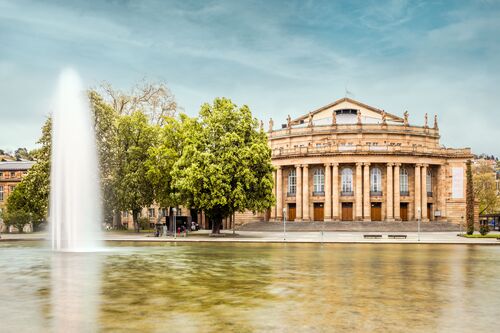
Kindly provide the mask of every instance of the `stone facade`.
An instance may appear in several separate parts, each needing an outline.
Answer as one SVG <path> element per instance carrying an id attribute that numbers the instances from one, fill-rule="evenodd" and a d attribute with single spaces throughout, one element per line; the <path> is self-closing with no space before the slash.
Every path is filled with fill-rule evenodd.
<path id="1" fill-rule="evenodd" d="M 445 221 L 459 223 L 465 215 L 466 179 L 466 160 L 473 158 L 470 149 L 452 149 L 442 147 L 439 143 L 440 136 L 436 116 L 431 127 L 425 115 L 424 126 L 411 125 L 407 111 L 402 118 L 348 98 L 344 98 L 293 120 L 289 117 L 281 129 L 272 129 L 274 123 L 270 122 L 269 143 L 272 150 L 272 162 L 276 169 L 274 173 L 276 204 L 268 213 L 259 215 L 261 220 L 282 221 L 284 213 L 287 220 L 302 221 L 394 221 L 415 220 L 421 217 L 423 221 Z M 236 224 L 248 222 L 236 215 Z"/>

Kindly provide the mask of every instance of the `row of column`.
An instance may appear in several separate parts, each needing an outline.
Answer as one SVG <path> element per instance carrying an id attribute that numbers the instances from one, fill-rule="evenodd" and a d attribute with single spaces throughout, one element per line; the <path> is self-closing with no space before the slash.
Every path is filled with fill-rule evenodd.
<path id="1" fill-rule="evenodd" d="M 370 168 L 370 162 L 357 162 L 356 167 L 355 195 L 355 220 L 371 221 Z M 326 163 L 325 168 L 325 188 L 324 217 L 325 221 L 336 221 L 341 219 L 340 210 L 339 163 Z M 400 163 L 387 163 L 386 180 L 386 221 L 400 221 Z M 309 202 L 309 165 L 295 165 L 296 171 L 296 221 L 310 221 Z M 428 221 L 427 214 L 427 164 L 415 164 L 414 204 L 415 210 L 415 218 L 420 218 L 424 221 Z M 271 220 L 281 220 L 283 216 L 283 193 L 282 189 L 283 179 L 282 167 L 278 166 L 276 172 L 273 176 L 275 186 L 274 191 L 276 195 L 276 206 L 271 209 Z"/>

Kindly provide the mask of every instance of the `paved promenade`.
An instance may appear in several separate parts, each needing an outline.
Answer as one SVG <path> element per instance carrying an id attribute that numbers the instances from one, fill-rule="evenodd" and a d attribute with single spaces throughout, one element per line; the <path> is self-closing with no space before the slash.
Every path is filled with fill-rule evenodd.
<path id="1" fill-rule="evenodd" d="M 397 243 L 408 244 L 420 243 L 433 244 L 471 244 L 500 245 L 500 242 L 494 238 L 472 238 L 458 237 L 456 232 L 421 232 L 419 237 L 418 232 L 287 232 L 285 236 L 282 232 L 237 231 L 235 235 L 230 231 L 223 231 L 224 236 L 214 237 L 209 237 L 209 231 L 202 230 L 190 233 L 185 237 L 182 235 L 174 239 L 171 235 L 159 237 L 155 237 L 150 233 L 116 232 L 103 232 L 103 239 L 107 241 L 136 241 L 159 242 L 236 242 L 275 243 L 280 242 L 303 243 L 372 243 L 393 244 Z M 0 241 L 43 240 L 48 239 L 48 233 L 33 233 L 29 234 L 2 234 Z M 375 235 L 382 235 L 382 239 L 365 239 L 363 236 L 368 234 Z M 407 235 L 407 239 L 389 239 L 388 235 Z"/>

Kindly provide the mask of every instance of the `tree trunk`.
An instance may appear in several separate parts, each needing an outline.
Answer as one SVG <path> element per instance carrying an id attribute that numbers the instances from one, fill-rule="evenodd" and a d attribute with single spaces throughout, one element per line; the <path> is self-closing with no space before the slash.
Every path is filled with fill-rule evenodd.
<path id="1" fill-rule="evenodd" d="M 140 210 L 141 209 L 134 209 L 132 210 L 133 218 L 133 222 L 135 231 L 138 233 L 140 232 L 139 229 L 138 217 Z"/>
<path id="2" fill-rule="evenodd" d="M 213 218 L 212 219 L 212 233 L 215 234 L 220 234 L 220 231 L 222 223 L 222 218 L 220 217 L 215 217 Z"/>
<path id="3" fill-rule="evenodd" d="M 122 227 L 121 218 L 121 212 L 119 210 L 115 210 L 113 214 L 113 226 L 117 228 L 121 228 Z"/>

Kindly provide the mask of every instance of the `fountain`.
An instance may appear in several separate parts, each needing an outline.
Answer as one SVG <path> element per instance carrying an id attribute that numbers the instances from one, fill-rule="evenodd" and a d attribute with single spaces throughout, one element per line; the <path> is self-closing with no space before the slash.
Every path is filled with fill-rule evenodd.
<path id="1" fill-rule="evenodd" d="M 89 103 L 78 74 L 74 70 L 68 69 L 63 71 L 59 79 L 52 119 L 51 185 L 50 204 L 50 216 L 52 249 L 59 251 L 94 251 L 99 248 L 99 236 L 101 221 L 101 209 L 98 165 L 94 132 Z"/>

